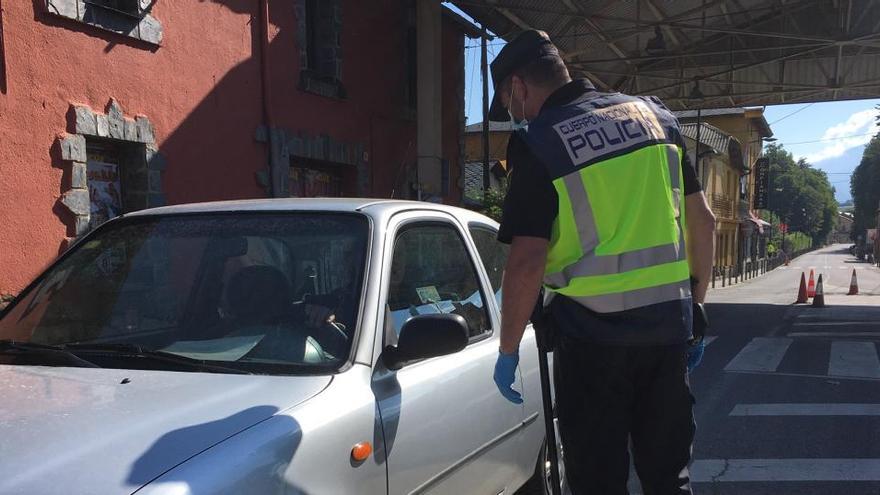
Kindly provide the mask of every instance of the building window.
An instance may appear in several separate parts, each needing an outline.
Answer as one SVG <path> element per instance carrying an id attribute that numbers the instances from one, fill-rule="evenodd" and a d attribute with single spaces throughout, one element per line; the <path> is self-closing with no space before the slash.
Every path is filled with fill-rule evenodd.
<path id="1" fill-rule="evenodd" d="M 341 82 L 341 0 L 298 0 L 297 7 L 298 29 L 298 42 L 300 53 L 300 89 L 313 93 L 334 98 L 345 98 L 345 92 Z"/>
<path id="2" fill-rule="evenodd" d="M 84 4 L 88 6 L 103 8 L 107 10 L 114 11 L 118 13 L 127 14 L 133 16 L 140 16 L 140 9 L 139 0 L 84 0 Z"/>
<path id="3" fill-rule="evenodd" d="M 162 189 L 162 174 L 167 165 L 163 155 L 156 150 L 153 126 L 147 117 L 126 118 L 118 102 L 112 99 L 105 113 L 98 113 L 85 106 L 73 105 L 74 125 L 71 133 L 59 136 L 60 159 L 65 163 L 64 191 L 59 201 L 73 215 L 71 227 L 73 237 L 81 236 L 102 223 L 123 213 L 163 205 L 166 201 Z"/>
<path id="4" fill-rule="evenodd" d="M 305 45 L 306 57 L 306 68 L 317 72 L 321 72 L 318 68 L 318 41 L 319 43 L 317 23 L 319 22 L 318 11 L 318 0 L 305 0 L 306 32 L 306 41 Z"/>
<path id="5" fill-rule="evenodd" d="M 122 180 L 121 176 L 123 157 L 122 149 L 108 141 L 87 139 L 87 180 L 90 203 L 89 230 L 93 229 L 105 222 L 122 214 L 124 210 Z"/>
<path id="6" fill-rule="evenodd" d="M 288 193 L 290 197 L 339 197 L 355 195 L 356 188 L 357 172 L 356 168 L 342 163 L 299 157 L 291 157 L 288 179 Z"/>
<path id="7" fill-rule="evenodd" d="M 116 33 L 153 44 L 160 44 L 163 36 L 162 27 L 158 20 L 149 13 L 154 2 L 147 2 L 148 7 L 142 7 L 142 0 L 45 0 L 47 11 L 51 14 L 75 20 L 108 31 Z"/>
<path id="8" fill-rule="evenodd" d="M 300 167 L 290 167 L 289 184 L 289 192 L 291 197 L 342 197 L 342 179 L 339 173 L 331 170 Z"/>

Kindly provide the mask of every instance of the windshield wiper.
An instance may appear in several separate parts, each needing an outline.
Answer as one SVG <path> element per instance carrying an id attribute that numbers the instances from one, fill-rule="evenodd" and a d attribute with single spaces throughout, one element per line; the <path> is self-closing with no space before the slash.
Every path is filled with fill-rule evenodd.
<path id="1" fill-rule="evenodd" d="M 69 362 L 81 367 L 98 368 L 99 366 L 74 354 L 63 347 L 29 342 L 24 342 L 12 340 L 0 340 L 0 353 L 4 353 L 11 350 L 24 353 L 59 357 Z"/>
<path id="2" fill-rule="evenodd" d="M 169 352 L 150 349 L 137 344 L 125 343 L 69 343 L 58 347 L 73 352 L 94 353 L 107 354 L 115 356 L 151 359 L 189 367 L 201 371 L 242 374 L 253 374 L 241 369 L 219 365 Z"/>

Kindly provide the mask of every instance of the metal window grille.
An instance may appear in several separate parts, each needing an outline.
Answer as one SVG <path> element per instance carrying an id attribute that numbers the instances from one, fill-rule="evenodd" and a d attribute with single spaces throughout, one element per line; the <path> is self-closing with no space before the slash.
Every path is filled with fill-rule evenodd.
<path id="1" fill-rule="evenodd" d="M 142 19 L 144 12 L 140 6 L 140 0 L 83 0 L 83 3 L 89 6 L 115 13 L 128 18 L 135 19 Z"/>

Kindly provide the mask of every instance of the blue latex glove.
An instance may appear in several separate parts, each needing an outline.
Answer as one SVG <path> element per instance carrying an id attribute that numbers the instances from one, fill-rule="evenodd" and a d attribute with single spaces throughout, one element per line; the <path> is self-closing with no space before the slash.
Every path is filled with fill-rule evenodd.
<path id="1" fill-rule="evenodd" d="M 687 354 L 687 371 L 690 373 L 701 363 L 705 348 L 705 341 L 701 340 L 698 344 L 689 347 Z"/>
<path id="2" fill-rule="evenodd" d="M 507 354 L 500 352 L 499 353 L 494 372 L 494 380 L 501 394 L 507 399 L 515 404 L 522 404 L 523 400 L 521 394 L 510 387 L 515 380 L 515 374 L 519 359 L 518 352 Z"/>

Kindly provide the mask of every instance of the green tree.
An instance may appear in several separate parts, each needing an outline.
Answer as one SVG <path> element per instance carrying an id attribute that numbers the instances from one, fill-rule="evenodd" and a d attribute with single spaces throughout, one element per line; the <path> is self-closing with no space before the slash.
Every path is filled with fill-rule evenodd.
<path id="1" fill-rule="evenodd" d="M 491 188 L 483 195 L 476 191 L 467 197 L 476 205 L 470 208 L 493 219 L 500 223 L 503 209 L 503 203 L 507 193 L 508 185 L 507 179 L 501 179 L 499 188 Z"/>
<path id="2" fill-rule="evenodd" d="M 805 234 L 815 245 L 824 242 L 834 226 L 838 208 L 834 195 L 835 191 L 831 185 L 825 172 L 814 168 L 805 159 L 795 160 L 792 154 L 779 145 L 769 145 L 765 150 L 765 156 L 770 160 L 770 210 L 780 219 L 789 225 L 790 233 L 799 232 Z"/>
<path id="3" fill-rule="evenodd" d="M 853 198 L 854 210 L 853 237 L 864 235 L 865 229 L 876 228 L 877 224 L 876 213 L 880 199 L 880 132 L 871 139 L 866 147 L 861 160 L 851 176 L 850 190 Z"/>

